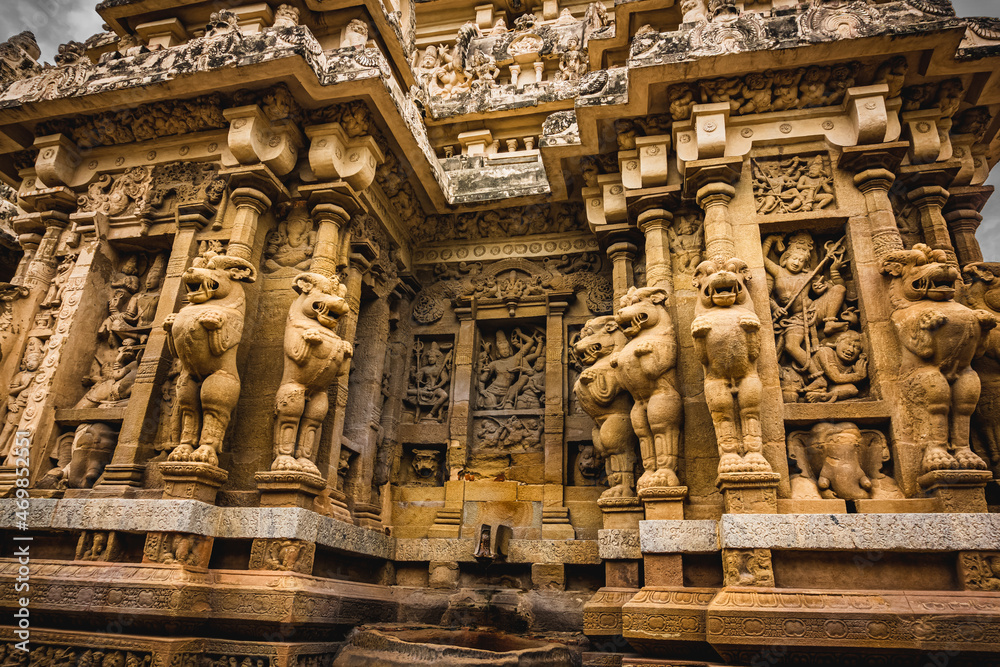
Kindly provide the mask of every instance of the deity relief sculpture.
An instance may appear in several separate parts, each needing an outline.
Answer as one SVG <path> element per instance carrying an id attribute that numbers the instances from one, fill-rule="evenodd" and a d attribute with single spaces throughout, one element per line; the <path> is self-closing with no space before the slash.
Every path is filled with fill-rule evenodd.
<path id="1" fill-rule="evenodd" d="M 699 293 L 691 329 L 696 351 L 704 369 L 704 393 L 714 423 L 720 459 L 718 473 L 747 472 L 771 472 L 771 466 L 764 457 L 760 420 L 760 405 L 763 388 L 757 369 L 757 361 L 760 354 L 760 323 L 748 295 L 749 269 L 742 260 L 734 258 L 721 267 L 711 260 L 700 263 L 692 282 Z"/>
<path id="2" fill-rule="evenodd" d="M 216 466 L 230 418 L 240 395 L 240 381 L 236 365 L 237 347 L 242 337 L 245 311 L 245 300 L 242 282 L 254 282 L 257 276 L 253 266 L 243 259 L 206 251 L 181 276 L 187 295 L 188 304 L 166 318 L 163 325 L 170 351 L 180 360 L 181 370 L 177 381 L 176 398 L 179 415 L 172 440 L 179 443 L 167 458 L 171 461 L 198 462 Z"/>
<path id="3" fill-rule="evenodd" d="M 314 225 L 304 201 L 300 201 L 292 205 L 287 215 L 277 228 L 269 232 L 265 240 L 264 261 L 264 273 L 273 273 L 287 267 L 297 269 L 301 271 L 308 270 L 311 264 L 316 240 Z"/>
<path id="4" fill-rule="evenodd" d="M 883 473 L 882 468 L 889 459 L 890 453 L 885 435 L 878 430 L 862 430 L 851 422 L 835 423 L 821 422 L 808 431 L 791 432 L 788 437 L 788 455 L 797 464 L 800 474 L 794 474 L 791 481 L 793 497 L 854 500 L 865 499 L 901 499 L 903 495 L 893 478 Z"/>
<path id="5" fill-rule="evenodd" d="M 676 215 L 674 223 L 668 230 L 670 250 L 673 256 L 675 270 L 682 274 L 693 275 L 701 260 L 702 256 L 704 240 L 704 224 L 695 213 L 682 213 Z"/>
<path id="6" fill-rule="evenodd" d="M 680 451 L 680 428 L 683 415 L 681 398 L 676 388 L 677 347 L 673 325 L 667 306 L 669 294 L 665 287 L 631 288 L 622 298 L 620 308 L 614 317 L 628 341 L 612 358 L 611 365 L 619 370 L 621 381 L 634 399 L 631 417 L 633 428 L 638 437 L 644 472 L 637 482 L 637 488 L 679 486 L 676 470 Z"/>
<path id="7" fill-rule="evenodd" d="M 542 424 L 540 418 L 512 416 L 506 419 L 487 417 L 475 422 L 474 433 L 476 441 L 480 448 L 490 449 L 521 450 L 531 449 L 540 445 L 542 436 Z"/>
<path id="8" fill-rule="evenodd" d="M 77 544 L 75 560 L 80 561 L 103 562 L 115 562 L 121 558 L 121 547 L 116 531 L 85 531 L 81 533 Z"/>
<path id="9" fill-rule="evenodd" d="M 80 424 L 70 438 L 67 434 L 57 440 L 57 449 L 58 461 L 55 468 L 48 471 L 37 484 L 38 488 L 55 489 L 91 489 L 111 459 L 118 439 L 118 431 L 108 424 L 97 422 Z"/>
<path id="10" fill-rule="evenodd" d="M 301 273 L 294 281 L 293 288 L 298 295 L 290 307 L 285 330 L 284 347 L 285 356 L 284 371 L 275 402 L 274 459 L 270 469 L 298 471 L 319 476 L 320 472 L 315 463 L 323 421 L 329 411 L 327 389 L 340 373 L 344 362 L 352 356 L 353 346 L 336 335 L 338 319 L 350 311 L 345 297 L 347 288 L 335 277 L 329 278 L 313 273 Z"/>
<path id="11" fill-rule="evenodd" d="M 891 320 L 901 347 L 902 356 L 899 370 L 900 396 L 905 434 L 896 445 L 922 452 L 921 470 L 925 472 L 952 469 L 976 470 L 986 468 L 985 462 L 970 449 L 970 420 L 981 394 L 981 382 L 970 362 L 984 352 L 990 331 L 996 327 L 997 319 L 988 311 L 969 308 L 954 300 L 960 276 L 957 268 L 948 263 L 944 250 L 933 250 L 925 244 L 916 244 L 912 249 L 894 252 L 882 261 L 881 271 L 891 277 L 890 298 L 894 309 Z"/>
<path id="12" fill-rule="evenodd" d="M 425 352 L 425 341 L 417 340 L 414 347 L 414 358 L 410 373 L 410 380 L 405 401 L 413 407 L 413 419 L 415 423 L 424 420 L 443 421 L 450 396 L 451 371 L 453 354 L 451 343 L 441 344 L 433 340 Z"/>
<path id="13" fill-rule="evenodd" d="M 807 159 L 799 156 L 794 156 L 786 160 L 775 160 L 753 159 L 754 193 L 757 203 L 757 212 L 761 215 L 808 212 L 826 208 L 834 202 L 834 195 L 831 172 L 828 160 L 824 155 L 817 155 Z"/>
<path id="14" fill-rule="evenodd" d="M 571 82 L 577 82 L 587 73 L 589 65 L 587 50 L 585 48 L 581 48 L 579 39 L 575 38 L 571 38 L 565 51 L 561 54 L 559 64 L 559 71 L 555 76 L 556 80 Z"/>
<path id="15" fill-rule="evenodd" d="M 507 409 L 526 406 L 516 406 L 519 401 L 524 401 L 527 393 L 535 389 L 540 383 L 544 388 L 544 354 L 545 346 L 544 335 L 539 331 L 529 334 L 523 332 L 519 327 L 515 327 L 509 335 L 500 329 L 494 335 L 495 347 L 485 340 L 479 359 L 479 391 L 477 409 Z"/>
<path id="16" fill-rule="evenodd" d="M 777 351 L 782 368 L 782 385 L 785 402 L 833 402 L 858 398 L 865 387 L 868 377 L 867 358 L 856 307 L 848 304 L 855 299 L 842 274 L 846 253 L 843 240 L 825 242 L 823 258 L 817 260 L 814 239 L 806 232 L 796 232 L 785 238 L 774 234 L 764 239 L 763 247 L 765 268 L 768 274 Z M 775 263 L 772 250 L 776 248 L 781 253 Z"/>
<path id="17" fill-rule="evenodd" d="M 27 390 L 31 385 L 40 368 L 44 356 L 40 346 L 33 346 L 29 344 L 21 360 L 20 369 L 14 376 L 9 384 L 4 413 L 4 423 L 3 428 L 0 432 L 0 457 L 7 456 L 13 443 L 16 430 L 23 414 L 24 409 L 27 405 L 28 394 Z"/>
<path id="18" fill-rule="evenodd" d="M 625 346 L 627 339 L 613 316 L 603 316 L 589 320 L 580 332 L 580 339 L 572 346 L 576 356 L 584 366 L 573 389 L 581 408 L 596 422 L 592 432 L 593 449 L 604 459 L 610 488 L 602 493 L 601 498 L 622 497 L 635 497 L 634 477 L 636 436 L 632 426 L 630 415 L 634 404 L 619 376 L 619 369 L 612 367 L 612 357 Z"/>
<path id="19" fill-rule="evenodd" d="M 1000 328 L 994 328 L 988 335 L 982 355 L 973 360 L 972 367 L 977 373 L 981 383 L 981 392 L 973 418 L 979 454 L 985 454 L 995 476 L 1000 470 Z M 964 305 L 989 312 L 1000 320 L 1000 263 L 979 262 L 966 265 L 963 270 L 966 286 L 962 294 Z"/>

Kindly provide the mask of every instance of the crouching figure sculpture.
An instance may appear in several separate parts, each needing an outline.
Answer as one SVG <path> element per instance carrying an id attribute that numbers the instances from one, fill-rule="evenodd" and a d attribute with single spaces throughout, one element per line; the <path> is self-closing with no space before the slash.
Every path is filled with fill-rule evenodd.
<path id="1" fill-rule="evenodd" d="M 971 366 L 973 358 L 983 353 L 989 331 L 998 323 L 993 315 L 983 310 L 974 310 L 954 301 L 960 275 L 957 268 L 948 264 L 943 250 L 933 250 L 925 244 L 917 244 L 910 250 L 894 252 L 883 260 L 881 270 L 892 277 L 890 296 L 894 309 L 891 320 L 901 346 L 900 379 L 901 404 L 905 412 L 902 424 L 907 433 L 900 440 L 900 455 L 909 458 L 908 450 L 917 452 L 922 448 L 921 472 L 953 469 L 974 470 L 987 468 L 985 462 L 970 449 L 970 420 L 980 396 L 981 386 L 979 377 Z M 907 487 L 910 480 L 905 477 L 900 481 L 908 495 L 913 489 Z"/>
<path id="2" fill-rule="evenodd" d="M 751 472 L 771 472 L 771 467 L 764 457 L 760 421 L 760 406 L 763 387 L 756 368 L 760 350 L 760 320 L 754 312 L 748 295 L 749 270 L 742 260 L 734 258 L 722 266 L 711 260 L 702 262 L 696 269 L 693 284 L 699 292 L 692 329 L 694 344 L 704 370 L 704 393 L 714 424 L 720 457 L 718 473 Z"/>
<path id="3" fill-rule="evenodd" d="M 297 276 L 292 287 L 298 295 L 289 310 L 284 339 L 285 362 L 282 380 L 276 396 L 273 471 L 298 471 L 316 475 L 321 475 L 315 463 L 322 423 L 328 412 L 327 389 L 340 373 L 344 362 L 352 356 L 352 345 L 338 336 L 336 330 L 338 319 L 350 310 L 344 297 L 347 287 L 340 284 L 336 277 L 328 278 L 320 274 L 306 272 Z"/>
<path id="4" fill-rule="evenodd" d="M 232 413 L 238 401 L 241 387 L 236 365 L 237 347 L 242 337 L 245 308 L 245 300 L 242 282 L 253 282 L 257 276 L 254 267 L 245 260 L 208 251 L 195 260 L 182 276 L 189 303 L 163 321 L 169 349 L 179 360 L 181 369 L 176 384 L 176 400 L 179 419 L 175 421 L 173 441 L 179 443 L 168 457 L 169 461 L 197 462 L 218 466 L 218 457 Z"/>
<path id="5" fill-rule="evenodd" d="M 612 366 L 618 368 L 622 382 L 636 402 L 631 411 L 631 421 L 639 442 L 644 471 L 637 483 L 637 488 L 680 486 L 675 470 L 678 464 L 682 413 L 682 400 L 676 388 L 676 372 L 677 348 L 673 326 L 667 306 L 669 295 L 664 287 L 631 288 L 621 301 L 621 307 L 614 317 L 629 341 L 612 358 Z"/>
<path id="6" fill-rule="evenodd" d="M 574 390 L 583 409 L 594 420 L 593 439 L 594 449 L 604 458 L 610 488 L 602 493 L 601 498 L 635 497 L 634 471 L 636 438 L 630 420 L 633 401 L 621 381 L 618 370 L 611 365 L 612 355 L 625 346 L 627 339 L 613 316 L 603 316 L 589 320 L 581 331 L 581 338 L 574 346 L 575 353 L 585 367 L 574 386 Z"/>

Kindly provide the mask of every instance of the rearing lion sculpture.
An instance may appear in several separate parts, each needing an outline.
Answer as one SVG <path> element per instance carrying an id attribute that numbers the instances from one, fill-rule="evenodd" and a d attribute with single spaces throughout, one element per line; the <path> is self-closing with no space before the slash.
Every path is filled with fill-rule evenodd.
<path id="1" fill-rule="evenodd" d="M 740 472 L 771 472 L 771 467 L 764 457 L 760 421 L 760 406 L 763 390 L 756 363 L 760 353 L 760 322 L 749 300 L 747 285 L 751 275 L 743 260 L 734 258 L 722 266 L 711 260 L 703 261 L 696 270 L 692 285 L 700 292 L 691 329 L 695 347 L 703 367 L 705 376 L 704 386 L 705 396 L 714 424 L 720 456 L 719 473 Z"/>
<path id="2" fill-rule="evenodd" d="M 900 401 L 905 414 L 900 422 L 905 434 L 898 443 L 904 474 L 900 481 L 909 496 L 915 492 L 913 465 L 906 465 L 922 449 L 920 473 L 948 469 L 985 469 L 987 464 L 969 448 L 970 420 L 980 396 L 981 386 L 979 377 L 971 366 L 973 358 L 983 353 L 989 331 L 996 326 L 996 319 L 987 311 L 970 309 L 954 300 L 960 275 L 957 268 L 947 263 L 945 253 L 923 244 L 915 244 L 913 249 L 893 252 L 883 260 L 881 270 L 892 277 L 890 297 L 894 308 L 891 319 L 901 346 L 900 379 Z"/>
<path id="3" fill-rule="evenodd" d="M 679 486 L 679 481 L 676 473 L 680 444 L 680 428 L 683 415 L 681 398 L 676 388 L 676 372 L 677 348 L 673 326 L 667 306 L 669 295 L 664 287 L 631 288 L 621 300 L 621 307 L 614 317 L 628 339 L 626 345 L 612 357 L 612 365 L 619 369 L 621 380 L 635 401 L 631 414 L 632 425 L 639 440 L 644 472 L 637 483 L 637 488 Z"/>
<path id="4" fill-rule="evenodd" d="M 187 292 L 188 304 L 166 318 L 163 325 L 170 351 L 179 359 L 181 368 L 176 385 L 176 402 L 179 418 L 175 423 L 174 441 L 179 443 L 169 456 L 169 461 L 190 461 L 218 465 L 218 457 L 230 418 L 239 398 L 241 385 L 236 366 L 236 353 L 243 331 L 245 300 L 241 282 L 253 282 L 257 276 L 254 267 L 245 260 L 208 251 L 194 261 L 181 278 Z"/>
<path id="5" fill-rule="evenodd" d="M 574 346 L 576 355 L 586 367 L 573 387 L 581 407 L 594 420 L 593 439 L 594 449 L 604 458 L 610 488 L 602 493 L 601 498 L 620 497 L 635 497 L 634 471 L 636 438 L 630 420 L 633 401 L 621 381 L 618 370 L 611 365 L 612 355 L 626 345 L 627 339 L 613 316 L 603 316 L 589 320 L 581 331 L 581 338 Z"/>
<path id="6" fill-rule="evenodd" d="M 339 317 L 350 311 L 344 296 L 347 289 L 335 278 L 328 278 L 316 273 L 305 272 L 297 276 L 292 287 L 298 295 L 289 310 L 284 339 L 285 360 L 282 381 L 276 395 L 273 470 L 293 470 L 319 475 L 315 462 L 322 423 L 328 412 L 327 389 L 340 373 L 344 362 L 352 356 L 352 345 L 338 336 L 335 331 Z"/>

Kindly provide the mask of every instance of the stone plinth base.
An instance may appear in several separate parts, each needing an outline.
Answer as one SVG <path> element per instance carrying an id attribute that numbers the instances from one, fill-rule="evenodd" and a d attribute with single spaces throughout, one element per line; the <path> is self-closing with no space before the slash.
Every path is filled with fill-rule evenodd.
<path id="1" fill-rule="evenodd" d="M 939 511 L 940 504 L 936 498 L 912 498 L 910 499 L 862 499 L 854 501 L 854 505 L 858 513 L 929 513 Z"/>
<path id="2" fill-rule="evenodd" d="M 634 588 L 601 587 L 595 594 L 584 606 L 584 622 L 583 633 L 589 637 L 613 637 L 622 635 L 622 608 L 640 589 Z"/>
<path id="3" fill-rule="evenodd" d="M 255 474 L 255 481 L 261 496 L 261 506 L 272 507 L 300 507 L 306 509 L 313 509 L 316 497 L 326 488 L 326 483 L 321 476 L 297 471 L 263 471 Z"/>
<path id="4" fill-rule="evenodd" d="M 630 644 L 644 654 L 690 654 L 693 649 L 710 653 L 710 649 L 703 644 L 697 647 L 691 646 L 691 642 L 706 642 L 706 615 L 709 605 L 718 593 L 718 589 L 708 588 L 686 588 L 682 586 L 645 586 L 623 606 L 623 635 Z"/>
<path id="5" fill-rule="evenodd" d="M 367 503 L 354 503 L 352 510 L 352 516 L 355 524 L 361 527 L 380 531 L 382 530 L 381 509 L 379 506 Z"/>
<path id="6" fill-rule="evenodd" d="M 684 516 L 684 501 L 688 492 L 688 487 L 684 486 L 677 487 L 648 487 L 639 491 L 638 496 L 643 503 L 645 510 L 645 520 L 682 520 Z"/>
<path id="7" fill-rule="evenodd" d="M 461 532 L 463 509 L 459 507 L 456 509 L 444 509 L 438 510 L 434 523 L 428 530 L 428 538 L 440 538 L 455 539 L 459 538 Z"/>
<path id="8" fill-rule="evenodd" d="M 125 495 L 130 489 L 142 488 L 147 464 L 112 464 L 106 466 L 100 478 L 95 485 L 93 491 L 93 497 L 112 497 Z"/>
<path id="9" fill-rule="evenodd" d="M 604 498 L 598 499 L 597 503 L 603 514 L 603 528 L 608 529 L 638 529 L 640 521 L 644 519 L 644 512 L 642 502 L 639 498 Z"/>
<path id="10" fill-rule="evenodd" d="M 772 472 L 742 472 L 738 473 L 722 473 L 718 475 L 717 485 L 723 493 L 725 512 L 731 514 L 760 514 L 777 513 L 777 487 L 780 480 L 780 474 Z"/>
<path id="11" fill-rule="evenodd" d="M 228 479 L 228 473 L 221 468 L 206 463 L 184 462 L 168 462 L 160 463 L 159 469 L 164 481 L 163 498 L 198 500 L 213 505 L 218 491 Z"/>
<path id="12" fill-rule="evenodd" d="M 777 513 L 782 514 L 843 514 L 847 513 L 847 508 L 846 501 L 838 499 L 796 499 L 777 499 Z"/>
<path id="13" fill-rule="evenodd" d="M 918 483 L 925 492 L 940 502 L 940 511 L 952 513 L 984 513 L 988 511 L 985 496 L 985 485 L 992 480 L 992 473 L 988 471 L 970 470 L 941 470 L 927 473 L 918 478 Z"/>

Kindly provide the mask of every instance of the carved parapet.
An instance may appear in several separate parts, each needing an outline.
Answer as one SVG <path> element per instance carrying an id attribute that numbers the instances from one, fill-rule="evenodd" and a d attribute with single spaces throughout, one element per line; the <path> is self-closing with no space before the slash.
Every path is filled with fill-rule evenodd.
<path id="1" fill-rule="evenodd" d="M 365 190 L 374 180 L 377 166 L 384 161 L 384 156 L 373 137 L 367 135 L 350 138 L 338 122 L 307 127 L 305 131 L 311 141 L 309 149 L 309 163 L 317 179 L 330 181 L 339 180 L 346 181 L 355 191 Z"/>
<path id="2" fill-rule="evenodd" d="M 303 142 L 300 132 L 293 123 L 271 123 L 257 104 L 223 110 L 223 114 L 230 122 L 228 141 L 229 147 L 234 156 L 240 164 L 248 165 L 263 163 L 279 176 L 289 173 L 297 162 L 299 150 Z"/>
<path id="3" fill-rule="evenodd" d="M 34 140 L 34 148 L 38 150 L 35 167 L 38 180 L 46 186 L 52 188 L 62 185 L 70 185 L 74 179 L 75 172 L 82 160 L 77 145 L 63 134 L 39 137 Z"/>
<path id="4" fill-rule="evenodd" d="M 218 491 L 228 479 L 228 473 L 217 466 L 194 462 L 164 462 L 159 465 L 159 471 L 164 481 L 164 497 L 169 498 L 198 500 L 210 504 L 214 503 Z"/>

